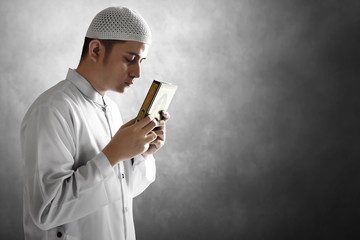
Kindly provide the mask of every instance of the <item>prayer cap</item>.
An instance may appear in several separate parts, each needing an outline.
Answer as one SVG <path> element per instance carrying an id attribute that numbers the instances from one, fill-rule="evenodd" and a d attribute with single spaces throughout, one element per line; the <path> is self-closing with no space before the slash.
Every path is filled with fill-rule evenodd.
<path id="1" fill-rule="evenodd" d="M 95 16 L 90 25 L 86 34 L 86 37 L 90 38 L 99 39 L 117 40 L 130 41 L 134 41 L 143 43 L 151 45 L 151 32 L 149 27 L 145 20 L 136 12 L 128 8 L 124 7 L 110 7 L 101 11 Z"/>

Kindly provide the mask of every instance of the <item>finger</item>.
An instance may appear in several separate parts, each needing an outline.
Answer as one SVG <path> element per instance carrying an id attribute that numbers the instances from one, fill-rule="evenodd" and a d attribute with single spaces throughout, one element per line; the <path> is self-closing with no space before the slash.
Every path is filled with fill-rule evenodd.
<path id="1" fill-rule="evenodd" d="M 164 140 L 165 140 L 165 131 L 163 130 L 158 130 L 154 131 L 157 136 L 157 139 Z"/>
<path id="2" fill-rule="evenodd" d="M 154 131 L 160 130 L 165 128 L 165 122 L 166 121 L 163 120 L 159 121 L 157 126 L 158 127 L 154 128 Z"/>
<path id="3" fill-rule="evenodd" d="M 170 118 L 170 114 L 166 111 L 161 111 L 161 116 L 162 120 L 166 121 L 165 122 L 169 120 Z"/>
<path id="4" fill-rule="evenodd" d="M 165 129 L 156 129 L 158 130 L 153 130 L 153 132 L 154 132 L 158 135 L 165 135 L 165 131 L 166 133 Z"/>
<path id="5" fill-rule="evenodd" d="M 157 149 L 161 148 L 163 141 L 160 140 L 156 140 L 152 142 L 151 145 L 155 146 L 156 150 Z"/>
<path id="6" fill-rule="evenodd" d="M 157 137 L 156 133 L 152 132 L 150 132 L 150 133 L 146 135 L 145 140 L 147 143 L 150 143 L 156 140 L 157 138 Z"/>
<path id="7" fill-rule="evenodd" d="M 164 127 L 166 122 L 164 121 L 166 120 L 162 120 L 158 122 L 159 127 Z"/>
<path id="8" fill-rule="evenodd" d="M 123 125 L 122 124 L 121 128 L 125 128 L 130 126 L 134 124 L 136 120 L 136 118 L 132 119 Z"/>
<path id="9" fill-rule="evenodd" d="M 142 129 L 144 133 L 145 134 L 146 134 L 152 131 L 158 126 L 158 122 L 154 119 L 152 121 L 148 123 L 149 124 L 142 128 Z"/>
<path id="10" fill-rule="evenodd" d="M 153 121 L 154 117 L 153 116 L 149 114 L 149 115 L 138 122 L 137 123 L 140 128 L 142 128 L 146 126 L 152 121 Z"/>

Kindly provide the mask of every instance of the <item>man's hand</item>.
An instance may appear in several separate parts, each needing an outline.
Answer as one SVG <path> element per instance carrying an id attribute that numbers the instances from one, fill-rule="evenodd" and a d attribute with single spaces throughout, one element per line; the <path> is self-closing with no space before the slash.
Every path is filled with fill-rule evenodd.
<path id="1" fill-rule="evenodd" d="M 150 146 L 158 137 L 156 133 L 157 132 L 152 130 L 158 126 L 158 122 L 154 119 L 149 116 L 136 123 L 134 118 L 122 126 L 103 150 L 103 152 L 106 156 L 112 166 L 123 160 L 129 159 L 135 156 L 143 153 L 147 151 L 151 148 Z"/>
<path id="2" fill-rule="evenodd" d="M 160 148 L 164 146 L 166 138 L 166 123 L 170 118 L 170 114 L 167 112 L 161 112 L 161 115 L 162 119 L 158 122 L 158 126 L 152 131 L 157 135 L 157 138 L 150 143 L 150 146 L 147 151 L 142 154 L 144 158 L 147 158 L 148 155 L 153 154 L 159 150 Z"/>

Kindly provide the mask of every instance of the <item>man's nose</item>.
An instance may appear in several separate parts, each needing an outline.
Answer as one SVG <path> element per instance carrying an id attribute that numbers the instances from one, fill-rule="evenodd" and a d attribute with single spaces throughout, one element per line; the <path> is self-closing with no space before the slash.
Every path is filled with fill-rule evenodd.
<path id="1" fill-rule="evenodd" d="M 141 67 L 140 62 L 138 62 L 134 64 L 133 65 L 130 72 L 131 77 L 138 78 L 142 77 L 141 76 Z"/>

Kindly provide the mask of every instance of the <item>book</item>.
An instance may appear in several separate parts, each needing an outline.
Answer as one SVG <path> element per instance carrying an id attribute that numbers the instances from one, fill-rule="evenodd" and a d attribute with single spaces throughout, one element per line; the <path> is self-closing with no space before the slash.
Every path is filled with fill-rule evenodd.
<path id="1" fill-rule="evenodd" d="M 167 111 L 168 108 L 174 96 L 177 89 L 177 86 L 170 83 L 154 80 L 151 85 L 139 112 L 137 116 L 136 121 L 137 122 L 144 118 L 150 114 L 158 120 L 162 120 L 160 115 L 161 111 Z"/>

